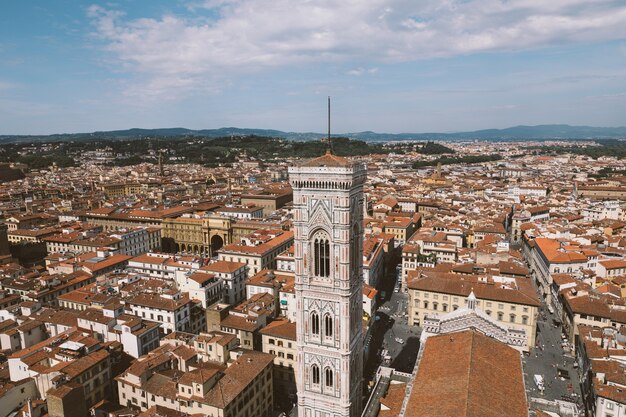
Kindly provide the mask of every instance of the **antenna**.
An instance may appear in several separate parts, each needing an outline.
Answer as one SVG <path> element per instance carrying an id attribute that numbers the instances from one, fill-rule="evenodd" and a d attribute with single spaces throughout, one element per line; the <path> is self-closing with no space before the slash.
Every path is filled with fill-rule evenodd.
<path id="1" fill-rule="evenodd" d="M 328 97 L 328 128 L 327 149 L 327 153 L 332 154 L 331 132 L 331 120 L 330 122 L 331 112 L 330 108 L 331 100 L 329 95 Z"/>

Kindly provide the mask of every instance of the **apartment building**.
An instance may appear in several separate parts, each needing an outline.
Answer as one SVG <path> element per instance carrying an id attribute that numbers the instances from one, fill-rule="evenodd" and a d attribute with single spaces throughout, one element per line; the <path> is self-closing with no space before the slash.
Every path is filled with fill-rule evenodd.
<path id="1" fill-rule="evenodd" d="M 626 345 L 623 340 L 623 332 L 618 332 L 613 328 L 579 325 L 576 333 L 580 335 L 576 340 L 576 356 L 580 371 L 581 378 L 580 383 L 582 400 L 587 415 L 591 415 L 599 417 L 623 417 L 626 413 L 626 382 L 624 378 L 624 358 L 626 354 Z"/>
<path id="2" fill-rule="evenodd" d="M 272 374 L 273 357 L 265 353 L 247 350 L 238 351 L 235 359 L 226 366 L 218 363 L 192 361 L 195 357 L 191 349 L 164 345 L 148 355 L 140 358 L 123 373 L 116 378 L 118 389 L 118 400 L 121 405 L 133 406 L 145 411 L 154 406 L 159 406 L 191 415 L 196 414 L 208 416 L 238 417 L 265 416 L 269 415 L 273 407 Z"/>
<path id="3" fill-rule="evenodd" d="M 409 325 L 423 325 L 426 316 L 440 316 L 467 306 L 468 298 L 472 292 L 476 298 L 475 307 L 481 310 L 489 317 L 509 328 L 524 331 L 526 340 L 524 351 L 534 347 L 538 313 L 540 302 L 531 283 L 528 278 L 515 278 L 499 276 L 488 276 L 466 275 L 440 272 L 429 270 L 409 271 L 408 282 L 409 296 L 408 319 Z"/>
<path id="4" fill-rule="evenodd" d="M 134 257 L 128 261 L 128 269 L 134 272 L 145 274 L 156 279 L 174 280 L 176 276 L 177 272 L 188 272 L 196 270 L 202 266 L 202 262 L 201 258 L 192 256 L 179 256 L 162 253 L 155 253 L 152 252 Z"/>
<path id="5" fill-rule="evenodd" d="M 236 335 L 240 342 L 241 346 L 247 349 L 260 349 L 261 342 L 258 331 L 266 326 L 267 322 L 272 318 L 276 316 L 277 308 L 277 299 L 270 294 L 263 292 L 255 295 L 236 306 L 230 307 L 217 304 L 207 311 L 207 327 L 209 330 L 217 330 Z"/>
<path id="6" fill-rule="evenodd" d="M 214 362 L 223 364 L 227 364 L 231 359 L 231 352 L 239 348 L 239 342 L 235 335 L 218 331 L 213 331 L 209 332 L 202 332 L 199 334 L 195 334 L 183 332 L 172 332 L 159 341 L 161 346 L 168 344 L 176 347 L 181 346 L 185 346 L 194 350 L 199 361 L 204 362 Z"/>
<path id="7" fill-rule="evenodd" d="M 19 295 L 23 301 L 30 301 L 37 302 L 42 305 L 49 305 L 54 306 L 58 305 L 58 297 L 61 295 L 95 282 L 96 277 L 85 271 L 70 272 L 72 273 L 32 274 L 23 275 L 14 279 L 5 280 L 2 284 L 3 289 L 10 294 Z"/>
<path id="8" fill-rule="evenodd" d="M 265 190 L 260 192 L 245 194 L 241 195 L 241 205 L 248 206 L 252 205 L 263 208 L 263 216 L 267 217 L 293 200 L 293 192 L 289 187 L 288 189 L 278 190 Z"/>
<path id="9" fill-rule="evenodd" d="M 13 244 L 28 243 L 39 243 L 44 242 L 44 239 L 58 233 L 58 227 L 46 227 L 48 228 L 30 229 L 18 229 L 12 230 L 7 233 L 7 238 L 9 243 Z"/>
<path id="10" fill-rule="evenodd" d="M 18 322 L 11 320 L 4 320 L 0 326 L 0 346 L 2 350 L 14 352 L 34 345 L 44 340 L 48 337 L 44 323 L 38 320 L 22 320 Z"/>
<path id="11" fill-rule="evenodd" d="M 292 246 L 282 253 L 276 258 L 277 264 L 277 271 L 289 273 L 294 274 L 295 272 L 295 264 L 294 251 L 294 247 Z"/>
<path id="12" fill-rule="evenodd" d="M 247 264 L 239 262 L 234 262 L 222 260 L 219 260 L 202 267 L 200 271 L 205 271 L 213 274 L 223 281 L 223 302 L 234 306 L 244 300 L 245 296 L 245 281 L 248 275 L 248 269 Z"/>
<path id="13" fill-rule="evenodd" d="M 225 246 L 219 251 L 219 260 L 242 263 L 245 263 L 248 267 L 248 276 L 254 276 L 263 269 L 276 269 L 276 260 L 277 256 L 293 245 L 294 239 L 293 231 L 287 231 L 266 229 L 260 230 L 242 238 L 241 242 Z"/>
<path id="14" fill-rule="evenodd" d="M 364 283 L 374 287 L 376 287 L 380 281 L 384 278 L 384 260 L 383 239 L 373 236 L 367 236 L 364 238 L 363 249 L 363 277 Z"/>
<path id="15" fill-rule="evenodd" d="M 75 330 L 69 330 L 58 335 L 45 340 L 26 349 L 21 350 L 11 355 L 8 359 L 9 370 L 11 381 L 20 381 L 27 378 L 34 378 L 40 398 L 45 399 L 50 389 L 58 388 L 67 383 L 77 383 L 83 387 L 84 401 L 89 407 L 102 400 L 108 398 L 112 391 L 111 382 L 111 356 L 109 352 L 101 347 L 100 342 Z"/>
<path id="16" fill-rule="evenodd" d="M 203 309 L 215 303 L 222 302 L 224 295 L 224 282 L 220 277 L 208 272 L 200 271 L 177 271 L 175 278 L 176 286 L 181 291 L 189 294 L 190 298 L 201 302 Z"/>
<path id="17" fill-rule="evenodd" d="M 536 238 L 529 243 L 530 251 L 527 259 L 529 263 L 531 276 L 535 281 L 541 293 L 548 305 L 554 306 L 558 301 L 558 294 L 552 293 L 552 275 L 562 273 L 571 273 L 580 272 L 585 269 L 595 270 L 599 254 L 595 251 L 582 249 L 578 245 L 547 238 Z"/>
<path id="18" fill-rule="evenodd" d="M 161 323 L 161 331 L 166 334 L 176 331 L 188 331 L 191 327 L 191 302 L 188 293 L 184 293 L 174 290 L 167 290 L 162 293 L 147 293 L 135 295 L 126 299 L 125 304 L 135 316 Z"/>
<path id="19" fill-rule="evenodd" d="M 221 207 L 215 210 L 216 213 L 223 216 L 230 217 L 236 219 L 242 219 L 246 220 L 253 219 L 259 219 L 263 217 L 263 207 L 255 206 L 224 206 L 226 207 Z"/>
<path id="20" fill-rule="evenodd" d="M 426 231 L 416 234 L 411 237 L 409 243 L 416 245 L 419 250 L 419 254 L 425 256 L 425 257 L 434 256 L 438 263 L 448 263 L 455 262 L 458 258 L 458 247 L 454 241 L 448 240 L 446 232 Z M 421 259 L 421 261 L 428 261 L 428 259 Z"/>
<path id="21" fill-rule="evenodd" d="M 282 288 L 286 286 L 289 287 L 295 285 L 295 278 L 291 275 L 286 275 L 274 272 L 274 270 L 266 269 L 253 276 L 248 278 L 246 282 L 246 298 L 251 299 L 255 294 L 266 293 L 277 299 L 279 298 L 279 294 Z"/>
<path id="22" fill-rule="evenodd" d="M 263 328 L 260 332 L 262 339 L 261 347 L 263 352 L 273 355 L 274 359 L 274 371 L 273 375 L 274 385 L 274 395 L 277 400 L 280 398 L 282 402 L 289 404 L 295 400 L 297 392 L 295 371 L 297 367 L 296 334 L 296 323 L 282 318 L 273 321 Z"/>
<path id="23" fill-rule="evenodd" d="M 568 337 L 569 341 L 573 346 L 577 335 L 577 331 L 580 325 L 612 328 L 618 331 L 626 328 L 626 299 L 610 294 L 604 294 L 597 291 L 584 284 L 580 284 L 575 287 L 569 288 L 560 294 L 559 300 L 562 304 L 563 308 L 562 318 L 563 322 L 563 331 Z"/>

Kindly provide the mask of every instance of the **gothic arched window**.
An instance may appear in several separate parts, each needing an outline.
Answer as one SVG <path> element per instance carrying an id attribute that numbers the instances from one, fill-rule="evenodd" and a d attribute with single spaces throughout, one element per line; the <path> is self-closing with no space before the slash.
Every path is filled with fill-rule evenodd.
<path id="1" fill-rule="evenodd" d="M 316 312 L 312 312 L 314 313 L 311 313 L 311 330 L 312 334 L 319 335 L 320 331 L 320 325 L 319 316 Z"/>
<path id="2" fill-rule="evenodd" d="M 324 316 L 324 333 L 326 337 L 332 337 L 333 335 L 333 322 L 332 318 L 329 313 Z"/>
<path id="3" fill-rule="evenodd" d="M 313 238 L 313 253 L 314 275 L 320 277 L 330 277 L 330 240 L 328 234 L 323 231 L 318 231 Z"/>
<path id="4" fill-rule="evenodd" d="M 325 371 L 325 386 L 329 388 L 332 388 L 333 386 L 333 372 L 331 368 L 326 368 Z"/>
<path id="5" fill-rule="evenodd" d="M 320 371 L 318 365 L 314 364 L 311 366 L 312 382 L 314 384 L 319 384 L 320 382 Z"/>

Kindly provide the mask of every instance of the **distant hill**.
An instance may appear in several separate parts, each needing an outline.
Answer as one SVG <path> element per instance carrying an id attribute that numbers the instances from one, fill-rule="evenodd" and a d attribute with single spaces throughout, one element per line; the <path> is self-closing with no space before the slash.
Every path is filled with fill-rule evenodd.
<path id="1" fill-rule="evenodd" d="M 344 134 L 345 136 L 362 140 L 374 141 L 385 140 L 466 140 L 472 139 L 485 140 L 515 140 L 534 139 L 538 140 L 555 139 L 585 139 L 626 138 L 626 127 L 601 127 L 558 125 L 548 125 L 526 126 L 522 125 L 503 129 L 489 129 L 466 132 L 444 133 L 417 133 L 383 134 L 370 131 Z"/>
<path id="2" fill-rule="evenodd" d="M 626 139 L 626 127 L 601 127 L 558 125 L 538 125 L 536 126 L 518 126 L 502 129 L 490 129 L 466 132 L 446 133 L 408 133 L 392 134 L 367 131 L 337 134 L 332 135 L 368 141 L 431 140 L 532 140 L 567 139 Z M 99 131 L 91 133 L 60 134 L 48 135 L 0 135 L 0 143 L 47 141 L 83 141 L 109 139 L 123 139 L 153 137 L 203 137 L 210 138 L 234 136 L 262 136 L 275 137 L 298 141 L 322 139 L 326 134 L 311 132 L 287 132 L 276 130 L 247 128 L 225 127 L 227 128 L 194 130 L 183 128 L 142 129 L 138 128 L 110 131 Z"/>

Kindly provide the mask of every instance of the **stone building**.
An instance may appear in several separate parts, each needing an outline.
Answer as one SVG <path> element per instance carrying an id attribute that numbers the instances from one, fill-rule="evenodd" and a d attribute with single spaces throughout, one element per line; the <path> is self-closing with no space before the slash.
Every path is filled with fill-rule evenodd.
<path id="1" fill-rule="evenodd" d="M 363 350 L 362 319 L 362 297 L 363 186 L 367 173 L 365 166 L 334 155 L 329 150 L 325 155 L 288 169 L 294 198 L 295 263 L 297 316 L 297 366 L 298 416 L 303 417 L 329 416 L 336 417 L 353 417 L 361 414 Z"/>

